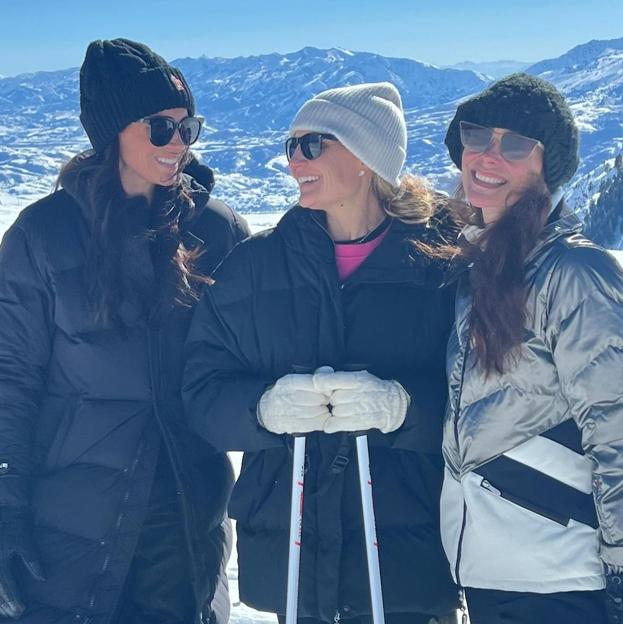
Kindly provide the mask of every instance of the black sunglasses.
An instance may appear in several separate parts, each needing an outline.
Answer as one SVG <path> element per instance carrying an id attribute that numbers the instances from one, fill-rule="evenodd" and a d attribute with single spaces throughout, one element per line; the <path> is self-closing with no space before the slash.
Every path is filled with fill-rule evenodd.
<path id="1" fill-rule="evenodd" d="M 149 126 L 149 138 L 152 145 L 159 147 L 167 145 L 172 139 L 176 131 L 179 131 L 179 135 L 181 140 L 184 145 L 189 146 L 195 143 L 199 137 L 204 119 L 201 117 L 195 117 L 189 116 L 178 122 L 174 119 L 166 116 L 154 115 L 136 120 Z"/>
<path id="2" fill-rule="evenodd" d="M 323 140 L 337 141 L 337 139 L 333 134 L 317 133 L 309 133 L 299 137 L 289 137 L 285 143 L 285 150 L 288 161 L 291 161 L 297 146 L 301 146 L 301 152 L 306 159 L 311 160 L 318 158 L 322 152 L 322 146 Z"/>
<path id="3" fill-rule="evenodd" d="M 536 147 L 544 148 L 543 144 L 538 140 L 509 131 L 501 134 L 499 140 L 501 156 L 508 161 L 520 161 L 528 158 Z M 492 142 L 494 135 L 500 133 L 491 128 L 482 126 L 465 121 L 460 121 L 460 136 L 463 147 L 468 150 L 479 153 L 483 153 L 488 150 Z"/>

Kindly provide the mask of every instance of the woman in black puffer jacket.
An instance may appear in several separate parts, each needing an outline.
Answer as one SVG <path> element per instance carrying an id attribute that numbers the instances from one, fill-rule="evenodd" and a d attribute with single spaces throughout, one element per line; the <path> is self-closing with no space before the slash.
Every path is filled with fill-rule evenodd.
<path id="1" fill-rule="evenodd" d="M 180 398 L 181 350 L 198 290 L 227 251 L 248 233 L 245 225 L 226 204 L 209 198 L 214 179 L 210 170 L 190 158 L 189 147 L 198 137 L 202 121 L 194 116 L 194 99 L 181 73 L 144 45 L 121 39 L 91 43 L 81 70 L 81 120 L 95 150 L 77 156 L 61 171 L 59 190 L 24 210 L 3 238 L 0 257 L 0 615 L 30 624 L 107 624 L 227 622 L 229 611 L 225 567 L 232 543 L 225 507 L 233 481 L 228 459 L 186 428 Z"/>
<path id="2" fill-rule="evenodd" d="M 343 620 L 355 624 L 370 623 L 371 613 L 354 441 L 349 432 L 368 429 L 386 623 L 420 624 L 454 611 L 458 594 L 440 543 L 438 507 L 443 465 L 440 451 L 442 419 L 446 396 L 444 366 L 446 342 L 453 316 L 453 291 L 442 286 L 445 265 L 440 248 L 454 235 L 442 212 L 434 212 L 438 198 L 410 175 L 397 180 L 405 157 L 406 129 L 399 93 L 389 82 L 331 89 L 308 101 L 296 116 L 286 146 L 291 172 L 300 186 L 300 204 L 286 213 L 277 226 L 238 245 L 221 266 L 197 308 L 189 335 L 184 394 L 192 426 L 219 450 L 245 450 L 241 474 L 233 493 L 229 514 L 237 521 L 241 599 L 259 609 L 285 614 L 290 492 L 292 433 L 308 433 L 298 615 L 305 624 Z M 312 374 L 320 366 L 331 366 L 336 372 Z"/>

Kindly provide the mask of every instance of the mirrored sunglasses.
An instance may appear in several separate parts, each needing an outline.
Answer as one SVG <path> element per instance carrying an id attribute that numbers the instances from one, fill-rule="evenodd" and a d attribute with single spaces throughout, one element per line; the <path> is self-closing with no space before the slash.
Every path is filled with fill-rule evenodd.
<path id="1" fill-rule="evenodd" d="M 321 155 L 323 147 L 323 140 L 338 141 L 334 135 L 322 133 L 309 133 L 299 137 L 289 137 L 285 143 L 285 150 L 288 162 L 292 160 L 297 147 L 300 146 L 302 154 L 306 159 L 311 160 L 318 158 Z"/>
<path id="2" fill-rule="evenodd" d="M 512 132 L 505 132 L 499 137 L 500 151 L 501 157 L 508 161 L 520 161 L 528 158 L 537 146 L 544 150 L 543 144 L 538 140 Z M 492 143 L 495 130 L 489 127 L 485 127 L 465 121 L 460 121 L 460 136 L 462 145 L 467 150 L 479 153 L 484 153 L 489 149 Z"/>
<path id="3" fill-rule="evenodd" d="M 189 146 L 195 143 L 199 137 L 204 119 L 201 117 L 193 117 L 189 116 L 179 121 L 166 116 L 154 115 L 136 120 L 149 126 L 149 138 L 152 145 L 159 147 L 167 145 L 172 139 L 177 130 L 183 144 Z"/>

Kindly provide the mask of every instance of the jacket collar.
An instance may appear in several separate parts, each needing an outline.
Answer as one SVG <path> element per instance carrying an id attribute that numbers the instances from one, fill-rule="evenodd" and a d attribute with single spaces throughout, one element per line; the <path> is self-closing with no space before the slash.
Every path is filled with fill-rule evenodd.
<path id="1" fill-rule="evenodd" d="M 430 239 L 430 229 L 424 224 L 408 224 L 389 216 L 389 230 L 384 239 L 346 283 L 367 282 L 408 282 L 440 284 L 443 270 L 442 262 L 430 260 L 414 245 L 413 241 Z M 296 205 L 285 213 L 276 227 L 290 251 L 295 254 L 308 256 L 323 264 L 335 266 L 335 247 L 327 226 L 327 217 L 324 211 L 308 209 Z"/>
<path id="2" fill-rule="evenodd" d="M 573 213 L 562 199 L 555 211 L 551 213 L 552 217 L 540 234 L 533 248 L 528 255 L 526 259 L 526 265 L 530 264 L 544 249 L 550 246 L 557 240 L 564 237 L 579 233 L 582 228 L 582 224 L 578 217 Z"/>

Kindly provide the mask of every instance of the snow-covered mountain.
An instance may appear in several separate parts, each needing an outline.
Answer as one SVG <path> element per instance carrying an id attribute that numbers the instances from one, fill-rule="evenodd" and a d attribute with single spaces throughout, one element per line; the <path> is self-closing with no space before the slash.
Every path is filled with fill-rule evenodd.
<path id="1" fill-rule="evenodd" d="M 523 70 L 531 64 L 526 62 L 511 60 L 498 60 L 500 61 L 479 62 L 465 61 L 446 66 L 446 67 L 474 71 L 493 78 L 499 78 Z"/>
<path id="2" fill-rule="evenodd" d="M 434 110 L 483 87 L 487 80 L 473 72 L 439 68 L 412 60 L 382 57 L 374 54 L 336 49 L 324 50 L 306 48 L 287 55 L 275 54 L 251 57 L 179 59 L 172 62 L 182 69 L 195 94 L 199 112 L 206 117 L 206 128 L 196 149 L 220 174 L 219 194 L 243 210 L 262 210 L 286 207 L 296 189 L 285 173 L 286 164 L 282 147 L 290 121 L 300 105 L 313 94 L 330 87 L 367 81 L 389 80 L 400 88 L 406 107 L 414 110 L 430 107 Z M 6 206 L 22 205 L 50 190 L 60 164 L 77 151 L 89 146 L 78 120 L 78 69 L 61 71 L 26 74 L 0 80 L 0 202 Z M 426 158 L 437 156 L 425 144 Z M 418 151 L 415 145 L 411 150 L 411 161 L 415 161 Z"/>
<path id="3" fill-rule="evenodd" d="M 389 58 L 369 53 L 335 49 L 306 48 L 294 53 L 232 58 L 183 58 L 172 62 L 183 70 L 196 96 L 199 112 L 206 117 L 206 128 L 196 149 L 218 173 L 218 194 L 243 211 L 280 210 L 296 197 L 295 186 L 288 177 L 282 147 L 289 123 L 297 109 L 308 97 L 328 87 L 368 81 L 388 80 L 397 85 L 403 96 L 409 132 L 408 168 L 430 177 L 441 189 L 451 190 L 457 176 L 443 145 L 444 132 L 458 101 L 488 85 L 489 78 L 472 70 L 441 68 L 407 59 Z M 41 72 L 0 79 L 0 225 L 13 219 L 16 209 L 51 190 L 58 167 L 74 153 L 89 146 L 78 120 L 78 69 L 53 72 Z M 553 81 L 568 96 L 582 131 L 582 165 L 569 193 L 570 202 L 581 211 L 588 208 L 595 177 L 623 148 L 623 38 L 609 41 L 593 41 L 573 49 L 558 58 L 542 61 L 525 70 Z"/>

